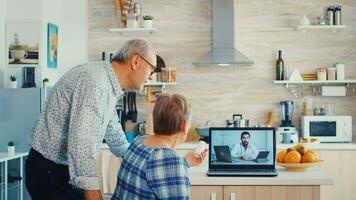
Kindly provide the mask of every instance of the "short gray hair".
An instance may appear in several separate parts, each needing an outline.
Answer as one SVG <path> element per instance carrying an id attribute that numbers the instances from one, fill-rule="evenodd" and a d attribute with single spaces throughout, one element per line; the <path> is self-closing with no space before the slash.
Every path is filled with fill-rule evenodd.
<path id="1" fill-rule="evenodd" d="M 150 54 L 155 54 L 155 53 L 150 43 L 145 40 L 139 39 L 134 39 L 126 42 L 123 46 L 113 57 L 111 61 L 111 62 L 114 61 L 121 63 L 126 63 L 126 61 L 134 55 L 136 54 L 147 59 Z"/>

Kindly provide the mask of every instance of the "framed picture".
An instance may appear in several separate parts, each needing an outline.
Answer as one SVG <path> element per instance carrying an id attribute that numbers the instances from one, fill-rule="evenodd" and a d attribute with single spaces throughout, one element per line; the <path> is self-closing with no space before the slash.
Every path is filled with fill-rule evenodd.
<path id="1" fill-rule="evenodd" d="M 51 68 L 56 69 L 58 64 L 58 26 L 55 25 L 51 23 L 48 23 L 47 45 L 47 64 L 48 68 Z"/>
<path id="2" fill-rule="evenodd" d="M 8 60 L 7 62 L 9 66 L 37 66 L 39 63 L 39 46 L 40 30 L 40 26 L 38 21 L 23 20 L 8 20 L 6 23 L 6 40 L 8 56 L 7 55 Z"/>

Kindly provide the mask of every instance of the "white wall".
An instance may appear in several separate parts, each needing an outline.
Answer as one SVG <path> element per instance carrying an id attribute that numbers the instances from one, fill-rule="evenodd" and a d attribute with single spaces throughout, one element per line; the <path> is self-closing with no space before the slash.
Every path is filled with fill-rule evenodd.
<path id="1" fill-rule="evenodd" d="M 34 0 L 30 1 L 22 0 L 5 0 L 6 8 L 6 14 L 4 19 L 5 23 L 4 41 L 5 48 L 4 63 L 3 67 L 4 79 L 4 86 L 7 87 L 9 82 L 10 75 L 16 75 L 18 78 L 18 87 L 21 87 L 22 80 L 23 74 L 22 76 L 23 68 L 19 67 L 7 67 L 6 59 L 8 55 L 6 44 L 7 40 L 6 29 L 7 24 L 16 21 L 31 21 L 38 22 L 40 29 L 42 7 L 41 0 Z M 36 79 L 41 76 L 41 70 L 36 69 Z M 37 79 L 36 84 L 38 84 L 41 82 Z M 41 46 L 41 39 L 40 41 L 39 40 Z"/>
<path id="2" fill-rule="evenodd" d="M 78 0 L 74 1 L 68 0 L 0 0 L 0 84 L 0 88 L 7 87 L 9 74 L 16 74 L 19 78 L 20 83 L 22 80 L 22 67 L 12 68 L 8 68 L 5 62 L 7 54 L 5 45 L 6 37 L 6 21 L 11 20 L 37 20 L 40 24 L 40 49 L 39 65 L 36 76 L 37 81 L 37 86 L 40 87 L 43 78 L 50 78 L 50 85 L 54 85 L 59 78 L 67 71 L 74 66 L 87 62 L 88 58 L 88 2 L 85 0 Z M 58 25 L 59 38 L 58 61 L 58 65 L 57 69 L 53 69 L 47 68 L 47 23 L 52 23 Z"/>
<path id="3" fill-rule="evenodd" d="M 62 0 L 62 35 L 60 35 L 61 42 L 59 47 L 61 51 L 61 58 L 62 56 L 61 64 L 61 68 L 59 68 L 59 74 L 63 75 L 62 74 L 67 71 L 71 68 L 77 65 L 84 63 L 88 61 L 88 0 Z"/>
<path id="4" fill-rule="evenodd" d="M 57 59 L 58 63 L 57 69 L 48 68 L 47 65 L 47 39 L 48 23 L 50 23 L 54 24 L 58 26 L 58 34 L 59 36 L 63 33 L 62 26 L 62 1 L 60 0 L 42 0 L 42 28 L 41 26 L 42 32 L 42 43 L 40 49 L 40 51 L 42 55 L 40 59 L 42 75 L 42 80 L 47 77 L 50 81 L 50 85 L 57 81 L 58 79 L 59 73 L 58 73 L 61 66 L 62 61 L 61 52 L 59 48 L 58 50 L 58 55 Z M 61 41 L 59 37 L 59 43 L 59 45 Z"/>
<path id="5" fill-rule="evenodd" d="M 0 0 L 0 45 L 1 43 L 0 48 L 0 88 L 4 87 L 4 71 L 3 69 L 5 65 L 5 26 L 6 7 L 6 1 L 4 0 Z"/>

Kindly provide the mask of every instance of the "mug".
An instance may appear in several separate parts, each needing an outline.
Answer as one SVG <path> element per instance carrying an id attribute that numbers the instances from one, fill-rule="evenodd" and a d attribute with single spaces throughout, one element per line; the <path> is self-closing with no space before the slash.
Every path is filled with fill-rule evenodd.
<path id="1" fill-rule="evenodd" d="M 10 50 L 11 57 L 16 60 L 19 60 L 27 57 L 28 53 L 24 50 Z"/>
<path id="2" fill-rule="evenodd" d="M 132 143 L 135 137 L 135 131 L 128 131 L 125 133 L 126 137 L 126 138 L 130 144 Z"/>

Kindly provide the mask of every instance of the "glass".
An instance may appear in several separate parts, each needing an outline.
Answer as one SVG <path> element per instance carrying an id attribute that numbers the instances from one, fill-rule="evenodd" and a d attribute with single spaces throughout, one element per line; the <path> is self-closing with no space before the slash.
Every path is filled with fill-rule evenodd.
<path id="1" fill-rule="evenodd" d="M 139 56 L 140 58 L 144 60 L 148 65 L 149 63 L 151 70 L 152 68 L 152 71 L 150 75 L 150 77 L 155 73 L 160 71 L 160 68 L 151 64 L 151 63 L 141 56 Z"/>

